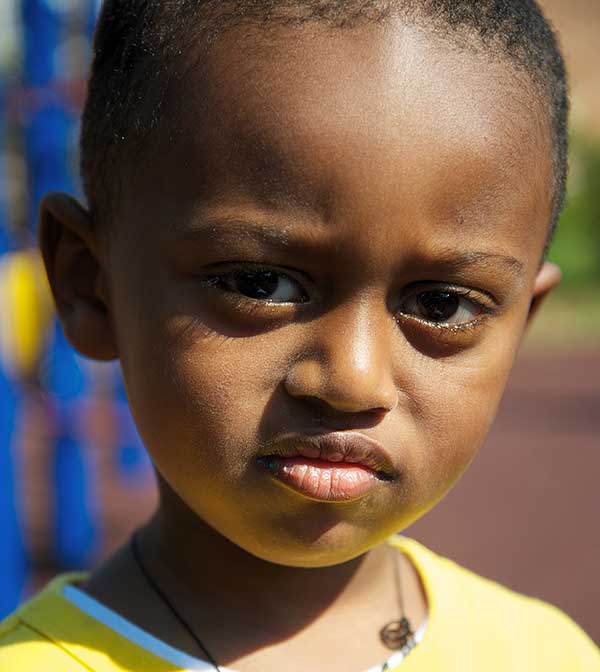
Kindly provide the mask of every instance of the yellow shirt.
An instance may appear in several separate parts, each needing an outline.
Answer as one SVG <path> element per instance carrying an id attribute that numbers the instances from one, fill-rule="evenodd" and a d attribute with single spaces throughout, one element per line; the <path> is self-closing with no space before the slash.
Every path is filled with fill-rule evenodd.
<path id="1" fill-rule="evenodd" d="M 423 581 L 429 604 L 428 623 L 424 638 L 398 668 L 404 672 L 600 672 L 600 652 L 582 630 L 570 619 L 556 608 L 534 599 L 522 596 L 480 577 L 433 553 L 415 541 L 402 537 L 396 537 L 389 541 L 411 558 Z M 63 586 L 85 579 L 85 574 L 70 574 L 56 579 L 41 593 L 0 624 L 0 672 L 137 672 L 141 670 L 152 672 L 167 672 L 178 668 L 131 641 L 79 609 L 62 595 Z"/>

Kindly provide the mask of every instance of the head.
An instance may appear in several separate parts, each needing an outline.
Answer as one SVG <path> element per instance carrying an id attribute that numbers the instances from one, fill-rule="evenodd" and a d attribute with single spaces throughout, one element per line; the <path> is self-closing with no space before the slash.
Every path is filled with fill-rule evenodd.
<path id="1" fill-rule="evenodd" d="M 567 99 L 563 65 L 553 34 L 533 2 L 400 0 L 378 1 L 125 2 L 106 0 L 96 39 L 96 56 L 82 130 L 82 165 L 88 208 L 61 194 L 48 196 L 41 207 L 40 240 L 58 309 L 70 342 L 83 354 L 96 359 L 120 359 L 134 417 L 159 474 L 165 516 L 189 515 L 255 556 L 283 564 L 313 567 L 356 557 L 423 514 L 446 494 L 475 456 L 489 429 L 525 330 L 538 304 L 560 279 L 558 270 L 542 261 L 564 197 Z M 317 501 L 285 486 L 260 467 L 258 458 L 276 451 L 288 436 L 356 431 L 378 441 L 391 456 L 391 476 L 361 497 L 343 502 Z"/>

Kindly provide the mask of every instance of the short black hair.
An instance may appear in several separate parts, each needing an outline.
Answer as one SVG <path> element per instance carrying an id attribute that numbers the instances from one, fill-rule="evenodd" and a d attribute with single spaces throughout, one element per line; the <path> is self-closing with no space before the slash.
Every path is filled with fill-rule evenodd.
<path id="1" fill-rule="evenodd" d="M 567 167 L 569 98 L 566 69 L 556 35 L 535 0 L 104 0 L 94 40 L 94 56 L 81 130 L 81 170 L 84 188 L 93 215 L 109 209 L 117 191 L 121 163 L 129 153 L 142 150 L 165 118 L 171 90 L 181 76 L 184 59 L 201 44 L 207 45 L 230 26 L 246 21 L 263 24 L 278 22 L 290 25 L 301 25 L 310 22 L 325 22 L 338 28 L 352 27 L 362 22 L 381 22 L 391 15 L 399 14 L 414 22 L 424 23 L 438 34 L 454 40 L 464 49 L 477 48 L 496 58 L 505 58 L 514 66 L 527 73 L 540 94 L 551 124 L 555 183 L 552 219 L 548 241 L 552 238 L 565 198 Z"/>

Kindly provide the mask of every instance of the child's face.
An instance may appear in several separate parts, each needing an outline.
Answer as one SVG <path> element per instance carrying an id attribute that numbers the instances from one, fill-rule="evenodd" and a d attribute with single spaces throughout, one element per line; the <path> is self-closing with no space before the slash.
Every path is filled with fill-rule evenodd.
<path id="1" fill-rule="evenodd" d="M 234 30 L 218 42 L 204 75 L 189 78 L 174 104 L 172 137 L 163 130 L 156 152 L 131 170 L 103 261 L 116 343 L 138 427 L 164 481 L 207 524 L 252 554 L 281 564 L 312 566 L 332 564 L 356 556 L 417 518 L 444 496 L 475 456 L 490 426 L 525 327 L 531 303 L 555 282 L 547 267 L 538 272 L 551 210 L 551 163 L 543 114 L 525 79 L 504 62 L 488 63 L 482 55 L 466 54 L 414 28 L 398 24 L 335 32 L 324 27 L 278 28 L 265 33 Z M 391 457 L 393 479 L 375 481 L 368 493 L 346 502 L 318 501 L 286 486 L 256 462 L 269 442 L 332 430 L 359 432 L 381 443 Z"/>

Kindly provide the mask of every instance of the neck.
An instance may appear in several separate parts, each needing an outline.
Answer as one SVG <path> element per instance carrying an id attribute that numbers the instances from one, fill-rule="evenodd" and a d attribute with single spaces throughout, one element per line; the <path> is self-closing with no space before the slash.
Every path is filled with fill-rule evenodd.
<path id="1" fill-rule="evenodd" d="M 246 614 L 254 624 L 257 613 L 281 627 L 293 629 L 331 610 L 343 607 L 364 595 L 391 594 L 394 585 L 393 570 L 389 550 L 383 545 L 346 563 L 320 568 L 303 568 L 278 565 L 254 556 L 228 540 L 205 523 L 180 502 L 165 502 L 163 497 L 162 506 L 141 533 L 140 538 L 145 560 L 153 574 L 165 588 L 177 594 L 179 605 L 182 599 L 191 602 L 200 600 L 227 614 Z"/>
<path id="2" fill-rule="evenodd" d="M 208 526 L 176 498 L 168 502 L 163 497 L 159 510 L 138 535 L 140 556 L 151 580 L 168 599 L 177 616 L 172 613 L 140 569 L 129 546 L 124 547 L 91 575 L 84 588 L 89 594 L 151 634 L 192 655 L 199 655 L 198 643 L 190 634 L 198 636 L 221 665 L 250 660 L 249 669 L 281 669 L 281 662 L 296 654 L 303 660 L 325 664 L 323 656 L 330 656 L 328 665 L 340 664 L 337 647 L 332 646 L 332 637 L 344 637 L 346 659 L 365 669 L 389 653 L 378 638 L 381 627 L 400 616 L 394 573 L 393 559 L 400 560 L 403 603 L 413 628 L 417 628 L 426 614 L 427 605 L 418 574 L 412 564 L 400 554 L 394 553 L 384 544 L 353 560 L 333 566 L 311 569 L 283 566 L 260 559 L 238 547 Z M 182 627 L 182 618 L 189 629 Z"/>

